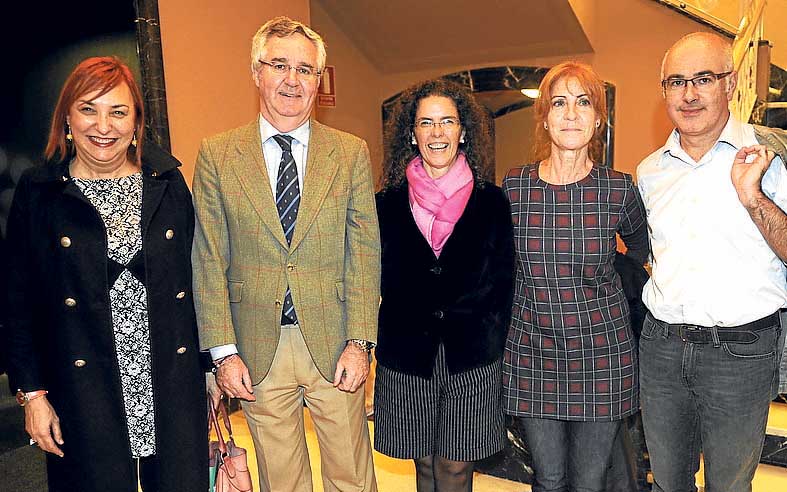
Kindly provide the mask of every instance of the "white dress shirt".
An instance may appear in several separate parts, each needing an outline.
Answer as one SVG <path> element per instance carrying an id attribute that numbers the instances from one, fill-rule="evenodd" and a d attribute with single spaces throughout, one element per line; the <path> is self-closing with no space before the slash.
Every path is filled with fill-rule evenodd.
<path id="1" fill-rule="evenodd" d="M 280 162 L 283 151 L 279 145 L 272 137 L 279 134 L 292 136 L 291 149 L 295 162 L 298 176 L 298 183 L 302 194 L 303 189 L 310 133 L 310 121 L 308 120 L 296 129 L 286 133 L 280 132 L 260 114 L 259 123 L 263 154 L 273 196 L 276 197 L 276 187 Z M 210 348 L 211 358 L 215 360 L 237 353 L 237 348 L 235 344 L 227 344 Z"/>
<path id="2" fill-rule="evenodd" d="M 680 147 L 680 134 L 675 129 L 664 146 L 645 159 L 637 168 L 638 184 L 646 209 L 652 249 L 652 274 L 643 291 L 643 301 L 656 319 L 671 323 L 682 323 L 706 326 L 736 326 L 762 318 L 787 305 L 787 289 L 785 265 L 771 249 L 739 200 L 731 179 L 731 170 L 735 155 L 741 147 L 758 143 L 752 126 L 740 122 L 731 116 L 714 146 L 697 163 Z M 762 179 L 762 190 L 781 210 L 787 210 L 787 171 L 781 159 L 777 155 Z"/>

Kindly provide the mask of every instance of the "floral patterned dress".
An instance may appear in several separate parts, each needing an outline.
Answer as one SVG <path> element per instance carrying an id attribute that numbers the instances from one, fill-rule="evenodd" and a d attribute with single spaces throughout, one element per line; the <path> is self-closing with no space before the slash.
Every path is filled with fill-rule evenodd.
<path id="1" fill-rule="evenodd" d="M 128 176 L 109 179 L 74 179 L 75 183 L 98 212 L 106 228 L 108 273 L 110 288 L 109 294 L 115 344 L 131 451 L 134 458 L 155 455 L 154 399 L 151 366 L 151 348 L 147 309 L 147 294 L 144 282 L 144 268 L 134 268 L 142 265 L 142 242 L 141 217 L 143 182 L 141 172 Z"/>

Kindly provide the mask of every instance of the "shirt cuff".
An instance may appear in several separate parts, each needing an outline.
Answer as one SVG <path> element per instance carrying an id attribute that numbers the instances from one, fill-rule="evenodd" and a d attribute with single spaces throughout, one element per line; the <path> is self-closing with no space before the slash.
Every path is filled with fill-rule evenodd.
<path id="1" fill-rule="evenodd" d="M 235 344 L 226 344 L 210 348 L 209 350 L 212 360 L 216 360 L 221 359 L 230 355 L 239 353 Z"/>

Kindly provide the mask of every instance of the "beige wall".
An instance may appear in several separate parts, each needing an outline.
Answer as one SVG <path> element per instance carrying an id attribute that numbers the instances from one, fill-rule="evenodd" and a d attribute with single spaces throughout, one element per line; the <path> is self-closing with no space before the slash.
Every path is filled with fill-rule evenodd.
<path id="1" fill-rule="evenodd" d="M 381 171 L 382 149 L 382 130 L 381 101 L 377 88 L 382 76 L 348 38 L 328 15 L 319 3 L 313 1 L 310 9 L 312 25 L 324 38 L 327 45 L 327 64 L 335 66 L 336 108 L 316 108 L 316 118 L 327 125 L 359 135 L 366 140 L 369 145 L 376 184 L 379 180 Z"/>
<path id="2" fill-rule="evenodd" d="M 499 185 L 510 168 L 524 165 L 532 154 L 531 149 L 535 133 L 534 112 L 532 106 L 502 116 L 495 119 L 495 141 L 496 181 Z"/>
<path id="3" fill-rule="evenodd" d="M 231 8 L 211 0 L 159 0 L 170 128 L 174 154 L 184 162 L 184 174 L 190 183 L 199 142 L 206 136 L 243 124 L 255 117 L 258 111 L 257 94 L 248 69 L 251 36 L 262 23 L 275 15 L 287 15 L 308 22 L 325 37 L 328 47 L 328 63 L 336 67 L 337 108 L 316 110 L 318 119 L 330 125 L 361 136 L 369 143 L 376 178 L 380 175 L 382 153 L 381 104 L 384 99 L 419 81 L 468 68 L 509 64 L 532 66 L 551 66 L 567 57 L 496 60 L 491 59 L 482 65 L 445 66 L 423 71 L 389 74 L 380 73 L 354 45 L 317 2 L 306 0 L 234 0 Z M 596 53 L 575 57 L 592 64 L 602 77 L 617 87 L 615 168 L 631 173 L 643 157 L 663 143 L 671 127 L 664 112 L 658 82 L 659 64 L 664 51 L 682 35 L 702 28 L 699 24 L 650 0 L 569 0 Z M 497 172 L 500 176 L 507 163 L 502 162 Z"/>
<path id="4" fill-rule="evenodd" d="M 766 7 L 764 27 L 764 37 L 770 41 L 773 47 L 771 55 L 771 62 L 784 69 L 787 69 L 787 0 L 768 0 Z"/>
<path id="5" fill-rule="evenodd" d="M 785 26 L 787 22 L 787 0 L 767 0 L 764 17 L 764 38 L 770 41 L 773 46 L 771 57 L 771 62 L 787 70 L 787 30 Z M 717 0 L 713 2 L 693 0 L 686 3 L 700 8 L 711 15 L 726 22 L 731 25 L 737 27 L 751 0 Z"/>
<path id="6" fill-rule="evenodd" d="M 270 18 L 280 15 L 285 15 L 309 23 L 309 0 L 234 0 L 225 3 L 212 0 L 159 0 L 162 40 L 169 123 L 173 154 L 183 162 L 183 170 L 187 183 L 191 182 L 194 164 L 201 138 L 250 122 L 258 113 L 258 96 L 250 74 L 250 55 L 251 39 L 259 27 Z"/>
<path id="7" fill-rule="evenodd" d="M 659 69 L 662 55 L 672 43 L 685 34 L 698 30 L 706 30 L 694 21 L 650 0 L 569 0 L 596 53 L 577 56 L 576 59 L 591 63 L 603 78 L 617 87 L 615 154 L 615 168 L 632 174 L 638 162 L 665 141 L 671 127 L 664 111 L 659 84 Z M 411 84 L 448 73 L 479 66 L 473 65 L 445 66 L 423 71 L 391 74 L 380 74 L 375 78 L 367 60 L 353 49 L 352 56 L 342 56 L 343 42 L 331 45 L 334 40 L 347 38 L 323 12 L 317 13 L 317 3 L 312 2 L 313 26 L 323 34 L 329 44 L 329 58 L 342 59 L 341 80 L 337 80 L 337 91 L 345 91 L 347 79 L 363 82 L 353 85 L 353 98 L 359 101 L 374 101 L 375 108 L 356 108 L 351 105 L 337 107 L 332 118 L 342 119 L 341 129 L 357 134 L 373 144 L 380 141 L 379 108 L 382 101 Z M 550 66 L 567 58 L 555 58 L 496 60 L 491 59 L 482 66 L 495 66 L 508 64 L 530 66 Z M 375 120 L 363 115 L 376 110 Z"/>

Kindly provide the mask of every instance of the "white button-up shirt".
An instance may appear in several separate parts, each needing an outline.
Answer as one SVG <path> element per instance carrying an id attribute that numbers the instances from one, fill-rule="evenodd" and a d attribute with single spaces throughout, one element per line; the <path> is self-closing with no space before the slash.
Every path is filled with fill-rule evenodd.
<path id="1" fill-rule="evenodd" d="M 295 162 L 298 175 L 298 183 L 302 194 L 303 189 L 310 133 L 310 121 L 308 120 L 297 128 L 287 133 L 283 133 L 279 131 L 260 115 L 259 120 L 260 131 L 264 157 L 270 183 L 274 198 L 276 197 L 276 186 L 278 175 L 278 171 L 282 154 L 282 150 L 279 145 L 272 137 L 278 134 L 288 135 L 292 137 L 291 148 Z"/>
<path id="2" fill-rule="evenodd" d="M 638 184 L 646 209 L 652 249 L 652 274 L 643 291 L 643 301 L 656 319 L 671 323 L 684 323 L 705 326 L 736 326 L 762 318 L 787 305 L 787 289 L 785 265 L 771 249 L 739 200 L 731 179 L 731 170 L 735 155 L 741 146 L 758 144 L 752 125 L 742 124 L 731 115 L 717 142 L 697 163 L 680 147 L 680 134 L 675 129 L 664 146 L 645 159 L 637 168 Z M 781 159 L 777 155 L 762 179 L 762 190 L 781 210 L 787 210 L 787 171 Z"/>
<path id="3" fill-rule="evenodd" d="M 259 119 L 259 125 L 264 158 L 273 196 L 276 197 L 276 187 L 280 162 L 283 151 L 273 137 L 278 134 L 288 135 L 292 137 L 291 150 L 295 161 L 298 177 L 299 188 L 303 193 L 304 178 L 306 166 L 310 133 L 310 121 L 308 120 L 296 129 L 286 133 L 280 132 L 260 114 Z M 235 344 L 227 344 L 210 348 L 211 358 L 216 360 L 238 352 Z"/>

